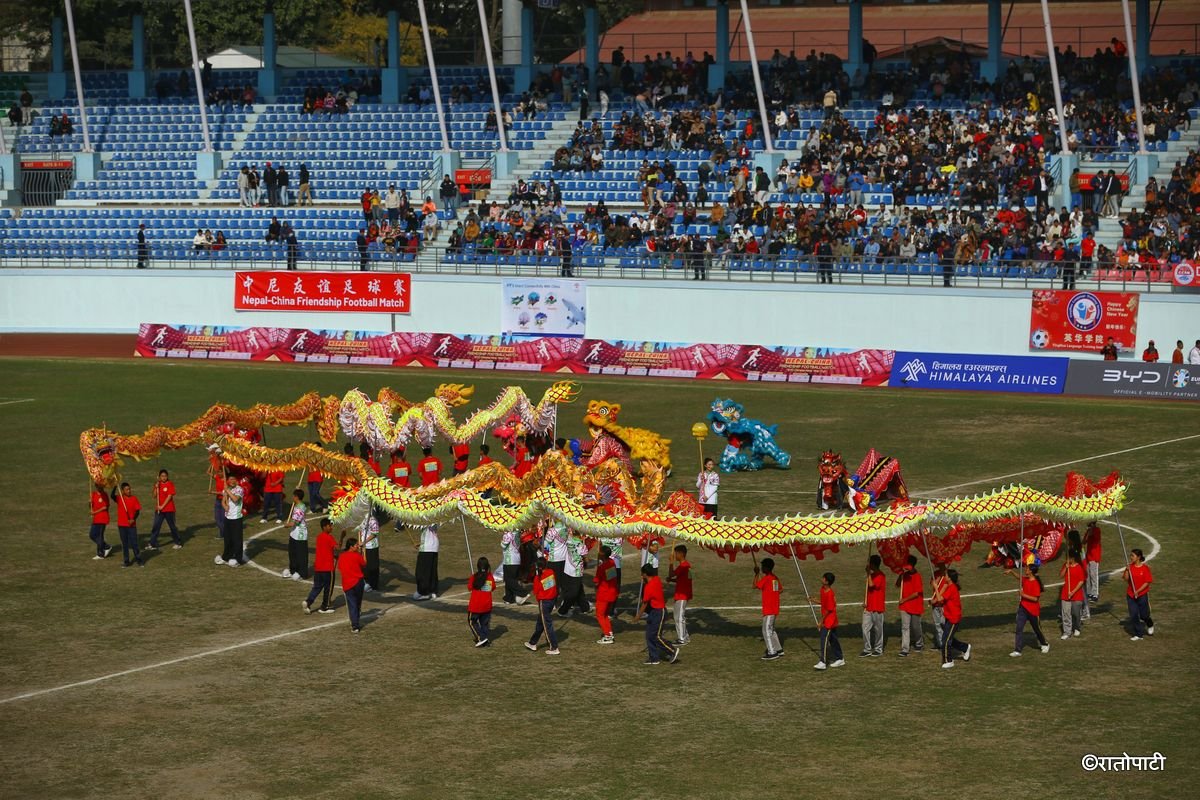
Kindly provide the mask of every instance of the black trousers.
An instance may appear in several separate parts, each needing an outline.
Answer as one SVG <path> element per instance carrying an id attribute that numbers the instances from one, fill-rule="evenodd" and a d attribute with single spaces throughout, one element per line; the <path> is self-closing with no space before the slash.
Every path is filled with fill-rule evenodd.
<path id="1" fill-rule="evenodd" d="M 364 573 L 365 580 L 373 589 L 377 590 L 381 588 L 380 581 L 380 565 L 379 548 L 369 548 L 364 550 L 367 564 Z"/>
<path id="2" fill-rule="evenodd" d="M 244 564 L 243 542 L 244 532 L 244 518 L 237 519 L 225 519 L 224 544 L 222 559 L 227 562 L 233 560 Z"/>
<path id="3" fill-rule="evenodd" d="M 519 579 L 520 565 L 505 564 L 503 567 L 503 572 L 505 592 L 503 599 L 505 603 L 514 603 L 520 592 Z"/>
<path id="4" fill-rule="evenodd" d="M 437 594 L 438 580 L 438 573 L 437 568 L 438 552 L 419 552 L 417 556 L 415 575 L 417 587 L 417 593 L 423 595 Z"/>
<path id="5" fill-rule="evenodd" d="M 561 581 L 559 612 L 564 615 L 571 607 L 577 608 L 580 612 L 585 613 L 589 612 L 589 605 L 584 592 L 582 577 L 575 577 L 564 574 Z"/>
<path id="6" fill-rule="evenodd" d="M 314 580 L 312 588 L 305 603 L 310 606 L 319 594 L 322 594 L 322 599 L 321 608 L 329 608 L 333 586 L 333 572 L 318 571 L 314 573 Z"/>
<path id="7" fill-rule="evenodd" d="M 298 540 L 289 536 L 288 542 L 289 569 L 293 574 L 297 574 L 306 579 L 309 577 L 308 564 L 308 544 L 307 540 Z"/>

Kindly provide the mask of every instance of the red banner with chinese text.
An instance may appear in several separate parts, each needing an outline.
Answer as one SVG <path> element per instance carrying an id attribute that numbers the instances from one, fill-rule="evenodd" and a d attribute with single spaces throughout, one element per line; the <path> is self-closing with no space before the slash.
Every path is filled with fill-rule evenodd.
<path id="1" fill-rule="evenodd" d="M 1047 290 L 1036 290 L 1032 296 L 1029 346 L 1031 350 L 1077 351 L 1098 353 L 1111 336 L 1118 350 L 1133 351 L 1136 342 L 1137 320 L 1140 296 L 1136 293 Z"/>
<path id="2" fill-rule="evenodd" d="M 254 311 L 350 312 L 367 313 L 409 313 L 411 309 L 411 274 L 396 272 L 318 272 L 238 271 L 235 278 L 234 305 L 237 310 Z"/>

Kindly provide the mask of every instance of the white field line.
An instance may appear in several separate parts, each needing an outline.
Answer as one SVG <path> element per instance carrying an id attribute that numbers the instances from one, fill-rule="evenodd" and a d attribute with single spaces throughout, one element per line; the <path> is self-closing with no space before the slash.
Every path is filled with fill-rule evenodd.
<path id="1" fill-rule="evenodd" d="M 25 398 L 21 399 L 0 400 L 0 406 L 4 406 L 8 405 L 33 402 L 37 399 L 35 398 Z"/>
<path id="2" fill-rule="evenodd" d="M 343 625 L 345 621 L 333 621 L 326 623 L 313 625 L 181 657 L 103 675 L 85 680 L 28 692 L 0 699 L 0 705 L 94 684 L 122 677 L 217 655 L 306 633 Z M 1123 528 L 1139 534 L 1151 542 L 1152 548 L 1147 560 L 1152 560 L 1162 550 L 1159 542 L 1143 530 L 1126 525 Z M 761 606 L 693 607 L 716 611 L 761 611 Z M 1119 452 L 1128 452 L 1199 437 L 1190 436 L 1142 446 Z M 414 609 L 414 604 L 406 604 L 378 610 L 374 618 L 379 618 L 396 609 Z M 969 598 L 1012 593 L 1015 589 L 967 594 L 963 598 Z M 278 525 L 260 531 L 252 536 L 251 540 L 285 527 Z M 438 602 L 464 596 L 466 592 L 438 598 Z M 1077 463 L 1116 454 L 1111 453 L 1066 463 Z M 258 569 L 267 574 L 274 575 L 278 574 L 250 561 Z M 1027 472 L 1045 471 L 1064 464 L 1033 469 Z M 1009 477 L 1014 477 L 1027 473 L 1015 473 L 1001 478 L 987 479 L 979 483 Z M 791 609 L 811 607 L 806 604 L 780 607 Z M 860 606 L 860 603 L 841 603 L 840 606 Z M 1108 575 L 1119 574 L 1121 570 L 1113 570 Z M 384 593 L 384 596 L 398 596 Z M 1061 584 L 1048 584 L 1053 587 Z M 969 483 L 960 486 L 973 485 Z"/>

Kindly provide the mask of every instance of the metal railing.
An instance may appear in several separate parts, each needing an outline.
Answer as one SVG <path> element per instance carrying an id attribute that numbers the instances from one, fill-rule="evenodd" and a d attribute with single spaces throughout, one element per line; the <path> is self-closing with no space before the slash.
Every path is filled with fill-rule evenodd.
<path id="1" fill-rule="evenodd" d="M 959 264 L 943 264 L 921 259 L 823 258 L 812 256 L 763 255 L 594 252 L 581 248 L 570 255 L 570 277 L 596 279 L 697 280 L 758 284 L 819 284 L 825 280 L 835 286 L 880 286 L 943 287 L 948 280 L 952 287 L 998 288 L 1020 290 L 1062 288 L 1064 265 L 1030 260 Z M 561 277 L 567 272 L 561 255 L 547 256 L 458 253 L 431 247 L 416 253 L 388 253 L 375 243 L 366 251 L 365 268 L 371 271 L 399 271 L 423 274 L 492 276 Z M 0 239 L 0 269 L 131 269 L 137 267 L 138 253 L 136 243 L 94 243 L 87 245 L 29 243 Z M 155 269 L 217 270 L 286 270 L 289 252 L 285 244 L 258 245 L 232 244 L 220 251 L 198 250 L 186 244 L 150 241 L 146 266 Z M 1119 269 L 1112 263 L 1076 270 L 1076 288 L 1172 291 L 1170 269 Z M 294 253 L 295 270 L 354 271 L 363 268 L 363 259 L 352 240 L 345 243 L 303 244 Z"/>

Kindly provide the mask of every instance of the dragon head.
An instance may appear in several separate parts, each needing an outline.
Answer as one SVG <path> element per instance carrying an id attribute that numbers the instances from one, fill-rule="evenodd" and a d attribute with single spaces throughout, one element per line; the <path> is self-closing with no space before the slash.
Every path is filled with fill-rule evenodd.
<path id="1" fill-rule="evenodd" d="M 712 403 L 711 410 L 707 417 L 714 433 L 721 436 L 727 435 L 730 425 L 737 422 L 741 419 L 744 409 L 743 405 L 729 399 L 718 398 Z"/>
<path id="2" fill-rule="evenodd" d="M 840 454 L 831 450 L 826 450 L 821 454 L 818 466 L 819 475 L 823 481 L 827 482 L 835 480 L 843 475 L 845 470 L 842 458 Z"/>
<path id="3" fill-rule="evenodd" d="M 473 386 L 445 383 L 438 386 L 434 394 L 437 398 L 441 400 L 449 407 L 455 407 L 467 404 L 470 400 L 475 390 Z"/>
<path id="4" fill-rule="evenodd" d="M 598 436 L 603 429 L 611 431 L 617 427 L 617 420 L 621 408 L 620 404 L 601 400 L 593 400 L 588 403 L 587 411 L 583 418 L 584 423 L 588 426 L 589 431 L 594 438 Z"/>

